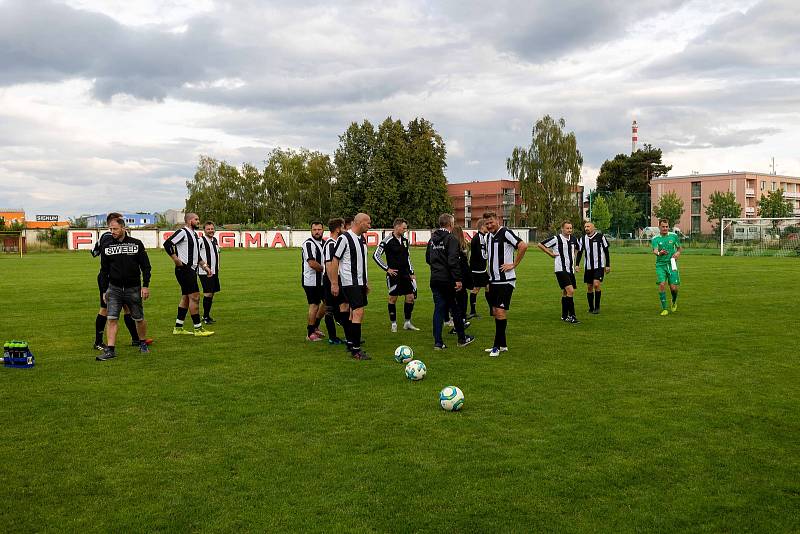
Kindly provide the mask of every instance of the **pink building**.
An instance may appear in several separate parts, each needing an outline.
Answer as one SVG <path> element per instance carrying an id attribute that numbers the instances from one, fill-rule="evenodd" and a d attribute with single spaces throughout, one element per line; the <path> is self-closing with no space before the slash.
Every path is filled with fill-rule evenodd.
<path id="1" fill-rule="evenodd" d="M 696 233 L 709 234 L 713 232 L 712 224 L 707 221 L 705 210 L 711 194 L 715 192 L 734 192 L 737 201 L 742 207 L 741 217 L 757 217 L 758 202 L 761 196 L 778 189 L 783 189 L 785 199 L 792 202 L 795 216 L 800 216 L 800 177 L 785 176 L 751 172 L 735 172 L 655 178 L 651 180 L 651 208 L 659 204 L 661 195 L 674 191 L 684 202 L 684 212 L 677 226 L 685 233 Z M 657 217 L 652 215 L 652 225 L 657 226 Z"/>

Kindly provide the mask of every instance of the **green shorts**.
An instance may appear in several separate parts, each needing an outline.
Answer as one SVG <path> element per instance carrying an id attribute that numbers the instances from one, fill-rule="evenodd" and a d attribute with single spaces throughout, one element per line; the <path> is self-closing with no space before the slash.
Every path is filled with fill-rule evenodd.
<path id="1" fill-rule="evenodd" d="M 671 285 L 680 285 L 680 278 L 678 270 L 672 270 L 671 265 L 656 265 L 657 284 L 661 284 L 663 282 L 667 282 Z"/>

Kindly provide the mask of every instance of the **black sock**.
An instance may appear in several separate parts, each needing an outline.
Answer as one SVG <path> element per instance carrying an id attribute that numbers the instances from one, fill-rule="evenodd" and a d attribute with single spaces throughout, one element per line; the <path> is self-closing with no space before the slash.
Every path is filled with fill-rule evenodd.
<path id="1" fill-rule="evenodd" d="M 407 322 L 411 321 L 414 306 L 414 302 L 413 301 L 410 303 L 404 303 L 404 318 Z"/>
<path id="2" fill-rule="evenodd" d="M 129 332 L 131 336 L 132 342 L 138 342 L 139 338 L 138 333 L 136 327 L 136 323 L 133 319 L 129 314 L 124 314 L 123 318 L 125 325 Z"/>
<path id="3" fill-rule="evenodd" d="M 114 353 L 115 351 L 115 346 L 111 345 L 109 345 L 108 344 L 107 349 L 110 353 Z"/>
<path id="4" fill-rule="evenodd" d="M 203 317 L 205 318 L 209 318 L 210 316 L 210 310 L 212 306 L 213 302 L 213 297 L 209 297 L 205 296 L 203 298 Z"/>
<path id="5" fill-rule="evenodd" d="M 339 323 L 342 327 L 344 332 L 344 337 L 349 346 L 351 341 L 349 315 L 348 311 L 338 311 L 336 312 Z"/>
<path id="6" fill-rule="evenodd" d="M 337 334 L 334 318 L 332 313 L 326 313 L 325 318 L 325 323 L 328 334 L 329 339 L 335 339 L 338 337 Z"/>
<path id="7" fill-rule="evenodd" d="M 594 309 L 599 311 L 600 307 L 601 291 L 597 289 L 594 293 L 595 297 L 594 298 Z"/>
<path id="8" fill-rule="evenodd" d="M 388 303 L 388 310 L 390 321 L 390 322 L 395 323 L 397 314 L 396 311 L 396 304 L 394 303 Z"/>
<path id="9" fill-rule="evenodd" d="M 593 292 L 588 292 L 587 295 L 587 299 L 590 312 L 591 310 L 592 312 L 595 308 L 595 300 L 596 302 L 595 293 Z"/>
<path id="10" fill-rule="evenodd" d="M 103 340 L 103 335 L 105 327 L 107 321 L 107 317 L 103 315 L 98 314 L 96 318 L 96 331 L 95 344 L 101 344 Z"/>
<path id="11" fill-rule="evenodd" d="M 178 309 L 176 322 L 175 327 L 178 328 L 182 328 L 187 314 L 188 312 L 188 308 L 183 308 L 179 306 Z"/>
<path id="12" fill-rule="evenodd" d="M 677 299 L 678 291 L 676 290 L 671 290 L 672 303 L 674 304 Z"/>
<path id="13" fill-rule="evenodd" d="M 561 299 L 561 315 L 562 319 L 564 319 L 569 315 L 568 312 L 566 297 L 562 296 Z"/>
<path id="14" fill-rule="evenodd" d="M 317 316 L 315 320 L 314 327 L 316 331 L 317 328 L 318 330 L 320 323 L 321 325 L 322 317 Z"/>
<path id="15" fill-rule="evenodd" d="M 469 299 L 470 307 L 470 314 L 474 315 L 475 313 L 476 315 L 476 306 L 477 294 L 475 293 L 470 293 Z"/>
<path id="16" fill-rule="evenodd" d="M 193 322 L 194 328 L 200 328 L 202 325 L 201 319 L 199 314 L 191 314 L 191 318 Z"/>
<path id="17" fill-rule="evenodd" d="M 314 325 L 307 325 L 307 335 L 310 336 L 315 332 L 315 328 Z"/>
<path id="18" fill-rule="evenodd" d="M 352 349 L 353 353 L 358 352 L 360 349 L 361 327 L 361 323 L 351 323 L 351 335 Z"/>
<path id="19" fill-rule="evenodd" d="M 496 317 L 495 321 L 496 325 L 496 329 L 495 340 L 494 346 L 498 347 L 503 347 L 507 346 L 506 339 L 506 329 L 507 319 L 497 319 Z"/>
<path id="20" fill-rule="evenodd" d="M 575 317 L 576 314 L 574 304 L 574 298 L 572 297 L 565 297 L 567 310 L 569 316 Z"/>

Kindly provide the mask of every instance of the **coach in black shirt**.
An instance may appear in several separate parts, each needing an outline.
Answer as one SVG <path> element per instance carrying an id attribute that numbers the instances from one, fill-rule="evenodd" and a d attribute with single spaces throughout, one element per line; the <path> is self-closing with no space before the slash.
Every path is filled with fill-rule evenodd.
<path id="1" fill-rule="evenodd" d="M 458 346 L 466 346 L 474 340 L 474 336 L 466 335 L 464 331 L 464 318 L 462 308 L 456 304 L 456 291 L 466 291 L 463 287 L 464 275 L 461 270 L 458 240 L 452 234 L 454 218 L 451 214 L 444 214 L 439 217 L 439 229 L 433 232 L 426 250 L 426 261 L 430 267 L 430 285 L 434 300 L 433 331 L 435 344 L 433 349 L 440 350 L 447 348 L 443 342 L 441 330 L 449 309 L 453 315 L 453 320 L 458 338 Z"/>
<path id="2" fill-rule="evenodd" d="M 116 218 L 109 221 L 109 228 L 112 238 L 103 243 L 101 258 L 101 269 L 108 279 L 108 287 L 105 297 L 108 312 L 107 337 L 107 346 L 103 353 L 95 358 L 99 361 L 104 361 L 115 357 L 115 344 L 118 327 L 118 319 L 123 305 L 127 305 L 130 315 L 135 322 L 139 336 L 141 353 L 148 353 L 149 349 L 147 344 L 142 301 L 149 298 L 149 285 L 151 274 L 151 267 L 147 253 L 143 244 L 140 240 L 131 237 L 126 233 L 124 219 Z"/>

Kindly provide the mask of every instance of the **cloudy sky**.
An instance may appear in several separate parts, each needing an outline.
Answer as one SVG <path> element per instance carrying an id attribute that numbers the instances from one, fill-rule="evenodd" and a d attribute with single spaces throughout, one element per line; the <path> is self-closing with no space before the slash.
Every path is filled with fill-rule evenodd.
<path id="1" fill-rule="evenodd" d="M 662 148 L 673 175 L 734 169 L 767 172 L 774 156 L 778 173 L 800 175 L 800 16 L 795 0 L 593 0 L 392 1 L 272 2 L 253 0 L 0 0 L 0 207 L 24 207 L 28 214 L 57 213 L 66 216 L 117 209 L 151 211 L 183 206 L 186 179 L 192 176 L 199 155 L 206 154 L 236 164 L 261 162 L 273 147 L 303 147 L 332 153 L 348 124 L 367 118 L 375 123 L 390 115 L 405 122 L 420 115 L 432 121 L 447 143 L 449 181 L 506 178 L 505 160 L 515 145 L 528 145 L 533 121 L 545 114 L 563 118 L 575 133 L 585 160 L 583 183 L 592 188 L 602 161 L 630 149 L 630 122 L 639 120 L 640 140 Z"/>

